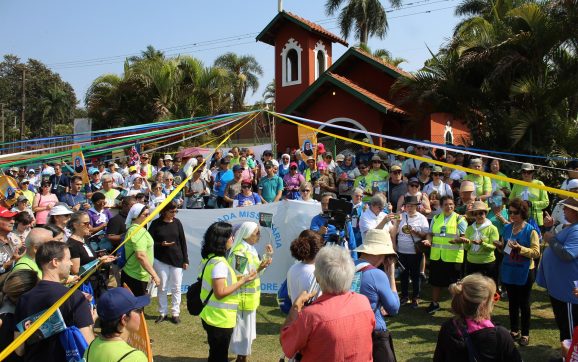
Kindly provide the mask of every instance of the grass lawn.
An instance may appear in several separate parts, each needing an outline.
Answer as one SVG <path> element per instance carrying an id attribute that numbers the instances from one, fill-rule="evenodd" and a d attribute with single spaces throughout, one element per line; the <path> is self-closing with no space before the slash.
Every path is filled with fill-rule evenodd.
<path id="1" fill-rule="evenodd" d="M 153 341 L 152 347 L 155 362 L 205 361 L 208 354 L 208 348 L 205 332 L 202 327 L 200 318 L 191 316 L 187 313 L 184 300 L 182 308 L 181 324 L 177 326 L 167 321 L 157 325 L 153 322 L 157 314 L 156 300 L 145 310 L 151 337 Z M 392 333 L 397 357 L 399 361 L 427 361 L 432 359 L 440 325 L 451 316 L 449 310 L 449 299 L 441 303 L 443 310 L 431 316 L 424 311 L 428 304 L 424 301 L 417 310 L 402 306 L 399 315 L 387 320 L 388 328 Z M 559 346 L 557 330 L 547 295 L 541 288 L 535 287 L 532 296 L 532 320 L 530 336 L 530 345 L 526 347 L 519 347 L 524 361 L 544 362 L 558 355 Z M 253 345 L 253 354 L 250 361 L 278 361 L 281 354 L 281 350 L 278 339 L 280 326 L 285 318 L 278 309 L 274 295 L 263 295 L 262 304 L 257 313 L 257 338 Z M 508 328 L 508 301 L 499 301 L 494 310 L 494 321 Z M 424 290 L 424 300 L 429 297 L 430 288 L 426 286 Z"/>

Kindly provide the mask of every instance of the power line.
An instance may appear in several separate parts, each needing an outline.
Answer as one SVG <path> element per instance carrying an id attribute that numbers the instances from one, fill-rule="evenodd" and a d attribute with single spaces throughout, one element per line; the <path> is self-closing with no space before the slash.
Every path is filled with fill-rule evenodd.
<path id="1" fill-rule="evenodd" d="M 233 44 L 226 44 L 250 38 L 252 38 L 260 33 L 258 32 L 252 32 L 243 34 L 185 44 L 158 49 L 157 50 L 163 52 L 168 52 L 181 51 L 177 53 L 165 54 L 169 56 L 173 55 L 177 55 L 192 48 L 203 47 L 218 44 L 223 44 L 223 46 L 197 50 L 194 51 L 204 51 L 218 49 L 232 46 L 245 45 L 252 42 Z M 63 69 L 78 68 L 92 66 L 113 64 L 123 62 L 129 57 L 142 55 L 142 52 L 98 58 L 79 60 L 58 62 L 47 64 L 48 68 L 59 69 Z M 445 2 L 452 2 L 458 0 L 439 0 L 435 1 L 427 0 L 422 0 L 409 3 L 399 8 L 392 8 L 386 9 L 386 13 L 392 13 L 409 9 L 427 6 L 438 3 Z M 446 7 L 441 9 L 436 9 L 393 17 L 388 17 L 391 19 L 410 16 L 447 9 Z M 335 21 L 338 17 L 333 17 L 314 21 L 318 24 L 330 23 Z M 192 51 L 186 52 L 191 53 Z"/>

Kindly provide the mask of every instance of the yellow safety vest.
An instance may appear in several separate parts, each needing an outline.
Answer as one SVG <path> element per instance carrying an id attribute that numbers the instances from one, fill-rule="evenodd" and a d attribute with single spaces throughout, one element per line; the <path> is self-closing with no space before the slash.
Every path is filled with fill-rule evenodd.
<path id="1" fill-rule="evenodd" d="M 238 296 L 236 292 L 218 300 L 213 292 L 207 304 L 203 309 L 200 316 L 206 323 L 212 326 L 220 328 L 234 328 L 236 324 L 236 317 L 238 305 Z M 200 295 L 202 301 L 206 299 L 212 289 L 212 279 L 211 277 L 214 266 L 221 262 L 226 264 L 229 272 L 226 278 L 226 286 L 236 283 L 237 279 L 234 271 L 227 262 L 224 257 L 214 257 L 209 262 L 205 270 L 202 281 L 202 287 Z M 203 260 L 204 265 L 207 261 Z"/>
<path id="2" fill-rule="evenodd" d="M 239 303 L 238 310 L 248 311 L 252 311 L 256 310 L 260 304 L 260 279 L 258 276 L 256 279 L 246 284 L 238 290 L 239 294 Z M 257 270 L 260 265 L 260 259 L 252 253 L 248 251 L 247 246 L 241 241 L 231 252 L 229 258 L 229 265 L 235 265 L 235 255 L 244 256 L 247 260 L 247 266 L 248 270 Z M 245 271 L 238 270 L 238 272 L 243 272 Z"/>
<path id="3" fill-rule="evenodd" d="M 432 226 L 432 232 L 433 234 L 431 251 L 430 256 L 430 260 L 441 260 L 445 262 L 462 263 L 464 258 L 464 250 L 462 244 L 450 244 L 449 241 L 458 237 L 458 223 L 463 217 L 454 212 L 450 217 L 446 225 L 444 222 L 445 217 L 444 213 L 434 216 Z M 445 224 L 445 232 L 442 234 L 442 228 Z"/>

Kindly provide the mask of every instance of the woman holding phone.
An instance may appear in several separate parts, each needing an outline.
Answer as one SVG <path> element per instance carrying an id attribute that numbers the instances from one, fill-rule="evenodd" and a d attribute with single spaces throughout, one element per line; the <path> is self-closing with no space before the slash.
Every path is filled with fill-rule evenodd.
<path id="1" fill-rule="evenodd" d="M 156 319 L 155 323 L 159 323 L 167 319 L 168 313 L 168 298 L 167 294 L 170 288 L 172 294 L 171 313 L 170 321 L 175 324 L 180 324 L 180 313 L 181 289 L 183 270 L 187 269 L 189 264 L 186 240 L 184 230 L 181 222 L 176 217 L 177 211 L 177 205 L 174 201 L 170 201 L 159 213 L 159 217 L 152 222 L 149 231 L 154 241 L 154 262 L 153 266 L 161 281 L 158 293 L 160 315 Z"/>
<path id="2" fill-rule="evenodd" d="M 272 261 L 271 257 L 260 259 L 254 245 L 258 243 L 260 236 L 259 225 L 253 222 L 244 222 L 236 233 L 233 246 L 228 258 L 229 263 L 238 274 L 246 276 L 256 271 L 257 277 L 252 281 L 244 285 L 239 289 L 238 294 L 239 301 L 236 322 L 229 348 L 230 352 L 237 355 L 236 362 L 245 362 L 251 353 L 251 346 L 254 339 L 256 339 L 256 311 L 260 303 L 260 279 L 258 276 L 262 271 L 270 265 Z M 266 245 L 265 249 L 266 255 L 271 255 L 273 250 L 271 245 Z"/>
<path id="3" fill-rule="evenodd" d="M 529 344 L 530 317 L 530 297 L 532 285 L 535 279 L 534 260 L 540 256 L 539 236 L 533 226 L 526 221 L 529 216 L 529 208 L 527 203 L 518 197 L 510 201 L 508 212 L 510 216 L 511 223 L 505 226 L 501 242 L 496 243 L 496 246 L 503 250 L 504 255 L 501 268 L 501 280 L 508 293 L 510 325 L 512 338 L 519 341 L 520 345 L 525 346 Z M 519 329 L 521 316 L 521 330 Z"/>

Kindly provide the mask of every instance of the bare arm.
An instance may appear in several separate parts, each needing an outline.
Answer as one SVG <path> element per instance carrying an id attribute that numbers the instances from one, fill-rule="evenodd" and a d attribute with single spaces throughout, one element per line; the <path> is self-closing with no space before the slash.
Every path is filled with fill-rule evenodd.
<path id="1" fill-rule="evenodd" d="M 149 262 L 146 252 L 142 251 L 137 251 L 136 250 L 135 255 L 138 261 L 145 270 L 152 276 L 154 283 L 158 286 L 160 283 L 160 279 L 152 266 Z"/>

